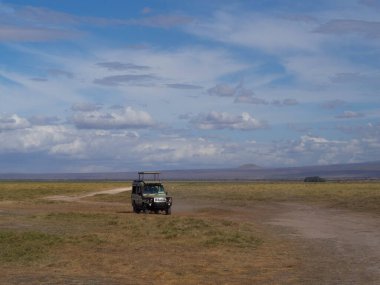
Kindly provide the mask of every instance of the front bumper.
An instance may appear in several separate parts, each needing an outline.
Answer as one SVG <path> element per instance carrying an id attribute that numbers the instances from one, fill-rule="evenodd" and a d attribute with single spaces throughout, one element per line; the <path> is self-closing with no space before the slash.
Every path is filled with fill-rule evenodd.
<path id="1" fill-rule="evenodd" d="M 145 208 L 149 210 L 165 210 L 169 209 L 172 205 L 172 201 L 171 197 L 167 197 L 165 200 L 157 201 L 156 202 L 154 198 L 150 198 L 144 201 Z"/>

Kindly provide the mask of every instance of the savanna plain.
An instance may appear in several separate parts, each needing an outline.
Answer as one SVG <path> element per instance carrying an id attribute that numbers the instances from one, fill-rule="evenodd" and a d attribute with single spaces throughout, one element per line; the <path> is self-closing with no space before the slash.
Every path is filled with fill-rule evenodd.
<path id="1" fill-rule="evenodd" d="M 172 215 L 156 214 L 134 214 L 130 202 L 129 182 L 12 182 L 0 182 L 0 284 L 344 284 L 380 284 L 380 182 L 338 182 L 316 183 L 287 182 L 165 182 L 166 189 L 174 199 Z"/>

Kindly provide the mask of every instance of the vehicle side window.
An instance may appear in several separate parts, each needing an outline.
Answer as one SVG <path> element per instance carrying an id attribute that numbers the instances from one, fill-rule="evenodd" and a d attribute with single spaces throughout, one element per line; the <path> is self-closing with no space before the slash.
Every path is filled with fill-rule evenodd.
<path id="1" fill-rule="evenodd" d="M 138 186 L 137 189 L 137 194 L 141 195 L 140 194 L 142 193 L 141 189 L 142 190 L 141 186 Z"/>
<path id="2" fill-rule="evenodd" d="M 136 194 L 137 190 L 137 188 L 138 187 L 134 186 L 132 188 L 132 194 Z"/>

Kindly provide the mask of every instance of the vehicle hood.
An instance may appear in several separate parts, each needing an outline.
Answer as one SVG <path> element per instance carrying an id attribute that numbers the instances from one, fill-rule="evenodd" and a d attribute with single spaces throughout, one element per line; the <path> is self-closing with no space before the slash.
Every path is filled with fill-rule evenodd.
<path id="1" fill-rule="evenodd" d="M 167 195 L 165 194 L 143 194 L 143 197 L 147 198 L 162 197 L 167 197 Z"/>

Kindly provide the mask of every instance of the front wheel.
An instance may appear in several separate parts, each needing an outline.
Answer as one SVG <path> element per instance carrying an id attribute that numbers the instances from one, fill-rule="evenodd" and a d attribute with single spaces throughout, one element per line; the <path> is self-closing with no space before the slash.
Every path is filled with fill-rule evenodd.
<path id="1" fill-rule="evenodd" d="M 166 216 L 167 215 L 171 215 L 171 207 L 167 209 L 165 211 Z"/>
<path id="2" fill-rule="evenodd" d="M 142 210 L 144 214 L 148 214 L 149 212 L 149 211 L 146 205 L 143 205 L 143 206 Z"/>

